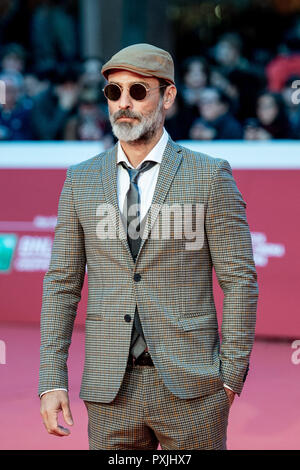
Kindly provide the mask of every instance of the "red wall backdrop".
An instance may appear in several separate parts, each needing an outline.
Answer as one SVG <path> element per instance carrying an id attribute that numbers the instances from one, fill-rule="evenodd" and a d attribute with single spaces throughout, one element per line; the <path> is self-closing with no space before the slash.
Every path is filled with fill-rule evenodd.
<path id="1" fill-rule="evenodd" d="M 257 326 L 257 335 L 292 337 L 299 337 L 300 333 L 299 305 L 300 305 L 299 201 L 300 169 L 234 169 L 233 173 L 239 188 L 247 205 L 247 215 L 252 237 L 259 284 L 259 296 Z M 35 169 L 31 168 L 15 169 L 2 168 L 0 172 L 0 192 L 1 202 L 0 225 L 0 253 L 2 260 L 0 275 L 1 308 L 0 317 L 1 321 L 38 322 L 40 315 L 43 277 L 49 263 L 59 196 L 65 179 L 66 169 Z M 86 281 L 76 323 L 84 323 L 87 298 L 87 282 Z M 221 319 L 223 293 L 215 281 L 215 294 L 218 313 Z"/>

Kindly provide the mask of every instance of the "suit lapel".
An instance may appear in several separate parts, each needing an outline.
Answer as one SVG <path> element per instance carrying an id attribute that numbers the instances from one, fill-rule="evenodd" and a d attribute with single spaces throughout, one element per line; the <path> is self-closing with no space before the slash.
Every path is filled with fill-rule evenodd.
<path id="1" fill-rule="evenodd" d="M 133 261 L 129 246 L 127 240 L 127 235 L 121 218 L 121 214 L 119 209 L 117 193 L 117 148 L 118 148 L 117 144 L 110 150 L 108 150 L 105 156 L 102 160 L 102 166 L 101 175 L 104 193 L 106 201 L 109 206 L 113 208 L 113 211 L 109 211 L 109 216 L 111 220 L 112 225 L 115 229 L 117 238 L 119 239 L 124 246 L 127 252 L 132 263 Z"/>

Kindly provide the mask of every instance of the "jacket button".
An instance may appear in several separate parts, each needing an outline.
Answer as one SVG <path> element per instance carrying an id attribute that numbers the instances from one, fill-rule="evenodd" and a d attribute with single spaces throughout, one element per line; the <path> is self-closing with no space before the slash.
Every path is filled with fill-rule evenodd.
<path id="1" fill-rule="evenodd" d="M 131 316 L 128 314 L 127 313 L 124 317 L 124 320 L 129 323 L 131 320 Z"/>
<path id="2" fill-rule="evenodd" d="M 134 280 L 135 282 L 139 282 L 141 279 L 141 275 L 139 273 L 135 273 L 134 276 Z"/>

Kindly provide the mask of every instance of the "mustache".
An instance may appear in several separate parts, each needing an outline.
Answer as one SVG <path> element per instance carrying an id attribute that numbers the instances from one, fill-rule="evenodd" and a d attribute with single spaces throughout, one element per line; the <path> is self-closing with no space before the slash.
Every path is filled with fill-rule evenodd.
<path id="1" fill-rule="evenodd" d="M 118 119 L 122 117 L 129 118 L 134 118 L 140 120 L 141 120 L 141 116 L 139 113 L 135 113 L 129 110 L 120 110 L 115 113 L 114 113 L 112 117 L 114 122 Z"/>

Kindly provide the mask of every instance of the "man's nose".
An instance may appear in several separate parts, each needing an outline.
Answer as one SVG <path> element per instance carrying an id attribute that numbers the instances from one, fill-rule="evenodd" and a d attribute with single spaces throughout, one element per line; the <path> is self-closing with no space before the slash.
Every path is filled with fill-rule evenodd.
<path id="1" fill-rule="evenodd" d="M 131 107 L 132 107 L 132 100 L 128 89 L 123 89 L 119 101 L 119 108 L 122 109 L 127 109 Z"/>

